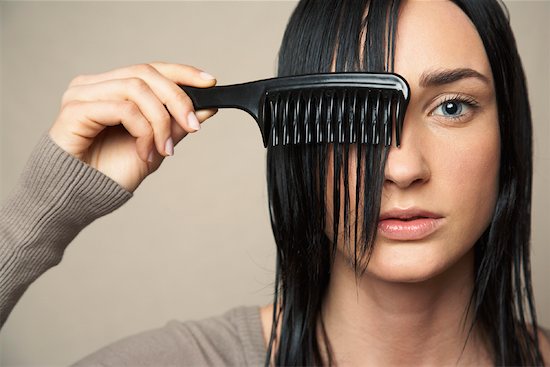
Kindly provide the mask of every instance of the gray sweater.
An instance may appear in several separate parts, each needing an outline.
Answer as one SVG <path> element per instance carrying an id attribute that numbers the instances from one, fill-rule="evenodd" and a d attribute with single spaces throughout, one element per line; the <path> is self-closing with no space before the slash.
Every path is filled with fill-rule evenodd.
<path id="1" fill-rule="evenodd" d="M 96 219 L 117 209 L 131 198 L 131 194 L 108 177 L 65 152 L 46 135 L 41 140 L 29 159 L 18 186 L 0 207 L 0 327 L 4 324 L 11 310 L 30 284 L 47 270 L 60 262 L 66 247 L 82 229 Z M 80 361 L 75 365 L 117 366 L 232 365 L 236 366 L 263 365 L 266 352 L 258 307 L 240 307 L 229 311 L 223 315 L 200 321 L 169 322 L 165 327 L 129 337 L 106 347 Z"/>

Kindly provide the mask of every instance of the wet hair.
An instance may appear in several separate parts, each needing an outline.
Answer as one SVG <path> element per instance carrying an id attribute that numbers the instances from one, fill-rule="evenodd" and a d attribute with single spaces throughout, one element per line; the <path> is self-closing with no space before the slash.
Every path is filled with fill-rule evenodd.
<path id="1" fill-rule="evenodd" d="M 333 364 L 329 340 L 323 324 L 322 303 L 329 283 L 331 267 L 337 247 L 338 233 L 343 230 L 344 244 L 352 255 L 357 277 L 364 272 L 373 249 L 379 215 L 385 165 L 388 149 L 381 145 L 355 145 L 356 164 L 350 164 L 350 144 L 310 144 L 269 147 L 267 154 L 267 181 L 271 223 L 277 247 L 277 259 L 272 333 L 266 357 L 266 365 L 274 358 L 275 364 L 287 366 Z M 531 214 L 532 149 L 532 125 L 524 73 L 504 6 L 496 0 L 453 0 L 471 20 L 482 39 L 493 72 L 501 139 L 501 156 L 498 197 L 491 223 L 475 245 L 475 282 L 470 304 L 465 311 L 474 313 L 471 328 L 476 324 L 482 327 L 493 350 L 494 364 L 499 365 L 534 365 L 543 363 L 537 340 L 538 331 L 531 283 L 529 253 Z M 278 76 L 335 71 L 392 71 L 395 38 L 400 0 L 338 0 L 330 1 L 302 0 L 295 9 L 286 28 L 279 54 Z M 327 175 L 332 167 L 332 212 L 328 212 L 326 204 Z M 358 173 L 355 193 L 350 193 L 348 174 L 352 168 Z M 333 239 L 327 238 L 326 223 L 332 223 Z M 354 210 L 362 222 L 349 220 Z M 351 208 L 350 194 L 355 196 L 355 207 Z M 279 324 L 281 331 L 277 339 L 275 330 Z"/>

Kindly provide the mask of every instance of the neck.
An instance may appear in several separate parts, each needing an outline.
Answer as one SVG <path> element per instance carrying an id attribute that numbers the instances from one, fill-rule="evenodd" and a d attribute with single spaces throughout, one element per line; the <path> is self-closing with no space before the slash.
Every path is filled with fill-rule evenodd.
<path id="1" fill-rule="evenodd" d="M 483 346 L 480 330 L 475 326 L 469 338 L 467 338 L 472 319 L 471 313 L 465 314 L 473 288 L 473 250 L 444 273 L 425 281 L 412 283 L 389 282 L 373 276 L 367 272 L 357 279 L 353 270 L 340 253 L 336 257 L 326 299 L 323 308 L 323 318 L 336 365 L 470 365 L 491 362 Z"/>

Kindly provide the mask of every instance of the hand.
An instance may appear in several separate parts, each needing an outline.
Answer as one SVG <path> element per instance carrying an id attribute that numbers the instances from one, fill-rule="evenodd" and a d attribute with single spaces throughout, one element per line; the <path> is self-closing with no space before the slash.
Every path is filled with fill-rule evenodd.
<path id="1" fill-rule="evenodd" d="M 178 85 L 185 85 L 197 87 L 211 87 L 217 82 L 212 76 L 193 67 L 179 64 L 153 63 L 126 67 L 100 74 L 78 76 L 70 84 L 63 97 L 60 112 L 49 132 L 50 138 L 64 150 L 110 177 L 132 193 L 145 178 L 159 167 L 165 157 L 173 154 L 174 146 L 188 134 L 200 130 L 200 123 L 215 114 L 216 110 L 204 110 L 195 112 L 191 100 Z"/>

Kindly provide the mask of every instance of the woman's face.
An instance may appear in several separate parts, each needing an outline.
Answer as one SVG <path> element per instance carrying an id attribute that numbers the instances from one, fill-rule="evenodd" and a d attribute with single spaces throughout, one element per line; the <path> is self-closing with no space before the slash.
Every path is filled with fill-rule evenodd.
<path id="1" fill-rule="evenodd" d="M 408 1 L 402 6 L 398 26 L 394 70 L 408 81 L 411 89 L 411 98 L 405 117 L 401 148 L 392 147 L 387 160 L 381 206 L 381 217 L 373 253 L 366 272 L 373 276 L 392 281 L 414 282 L 428 279 L 445 271 L 466 255 L 490 223 L 497 198 L 500 157 L 500 141 L 496 102 L 491 68 L 481 40 L 474 26 L 466 15 L 450 1 Z M 339 255 L 350 260 L 350 256 L 339 244 Z"/>

